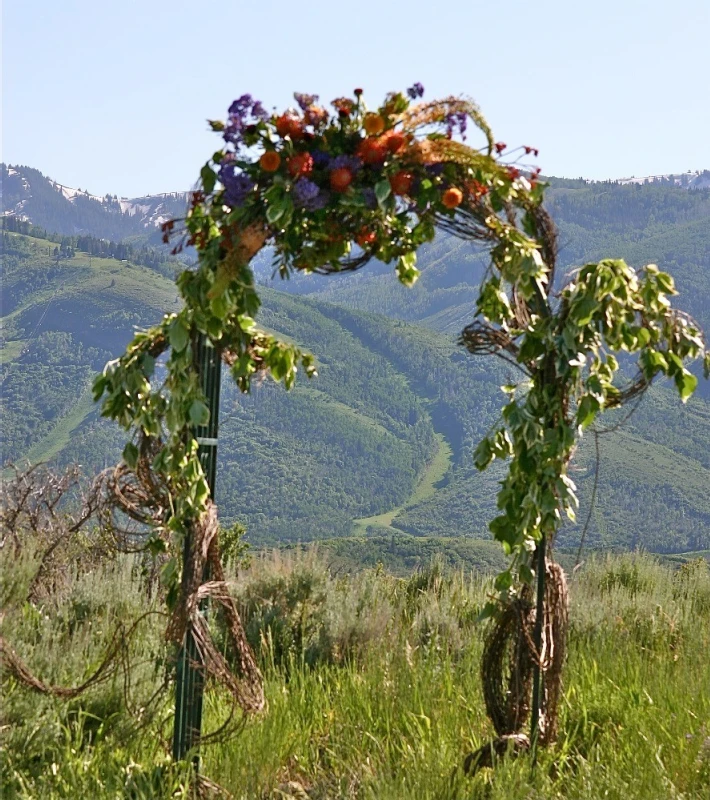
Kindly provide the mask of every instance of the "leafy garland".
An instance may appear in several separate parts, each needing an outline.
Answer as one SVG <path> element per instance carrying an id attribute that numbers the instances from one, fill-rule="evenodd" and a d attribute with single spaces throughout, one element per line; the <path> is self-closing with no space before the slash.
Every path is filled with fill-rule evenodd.
<path id="1" fill-rule="evenodd" d="M 519 384 L 501 387 L 511 398 L 502 410 L 503 424 L 482 440 L 475 451 L 475 465 L 482 471 L 496 458 L 510 459 L 510 467 L 496 501 L 501 513 L 490 523 L 490 529 L 512 559 L 510 567 L 496 578 L 496 587 L 503 597 L 517 591 L 516 587 L 532 580 L 531 557 L 543 535 L 552 543 L 564 513 L 574 522 L 579 504 L 574 483 L 568 475 L 568 466 L 579 438 L 603 410 L 615 408 L 642 394 L 658 374 L 672 378 L 682 401 L 686 402 L 697 386 L 697 378 L 685 365 L 685 359 L 704 358 L 704 377 L 710 376 L 710 358 L 699 326 L 685 314 L 671 308 L 669 297 L 677 294 L 672 278 L 651 264 L 638 273 L 622 260 L 606 259 L 577 269 L 557 296 L 549 291 L 549 273 L 547 267 L 534 279 L 536 285 L 521 308 L 515 293 L 527 270 L 494 255 L 494 273 L 483 284 L 477 306 L 478 314 L 486 320 L 468 326 L 461 335 L 461 343 L 474 353 L 491 352 L 491 345 L 514 360 L 529 377 Z M 619 387 L 620 366 L 614 353 L 638 354 L 638 373 L 624 386 Z"/>
<path id="2" fill-rule="evenodd" d="M 359 268 L 372 258 L 395 264 L 399 281 L 410 286 L 417 280 L 416 250 L 440 228 L 464 239 L 482 241 L 491 252 L 491 264 L 480 289 L 475 322 L 463 332 L 461 341 L 473 353 L 496 353 L 526 372 L 527 382 L 504 388 L 511 396 L 500 428 L 483 440 L 476 451 L 476 467 L 484 470 L 494 458 L 512 458 L 497 502 L 502 513 L 491 522 L 491 531 L 512 557 L 510 568 L 497 577 L 496 587 L 505 597 L 531 578 L 531 554 L 544 533 L 554 536 L 564 512 L 572 518 L 579 501 L 566 470 L 579 435 L 601 410 L 618 405 L 642 389 L 659 373 L 673 378 L 684 402 L 697 384 L 683 359 L 704 357 L 707 376 L 710 360 L 698 326 L 671 308 L 667 297 L 675 293 L 671 277 L 651 266 L 639 275 L 622 261 L 604 261 L 581 268 L 557 296 L 553 290 L 556 253 L 554 228 L 542 205 L 544 184 L 538 181 L 539 170 L 509 162 L 516 152 L 497 142 L 474 103 L 455 97 L 429 103 L 419 102 L 424 89 L 417 83 L 405 93 L 389 93 L 380 107 L 369 111 L 358 88 L 353 97 L 333 100 L 334 114 L 321 107 L 316 96 L 295 94 L 298 108 L 273 116 L 248 94 L 233 102 L 226 122 L 210 122 L 225 142 L 204 167 L 185 220 L 164 225 L 165 242 L 181 230 L 175 253 L 188 244 L 200 254 L 197 269 L 184 271 L 176 280 L 185 308 L 135 336 L 122 357 L 109 363 L 94 384 L 95 400 L 103 399 L 102 411 L 132 434 L 123 454 L 127 482 L 133 481 L 133 517 L 155 526 L 146 544 L 155 552 L 168 550 L 172 556 L 163 571 L 170 604 L 178 598 L 183 538 L 189 526 L 206 513 L 210 494 L 197 454 L 194 429 L 210 417 L 192 355 L 199 334 L 207 337 L 229 365 L 240 390 L 248 393 L 253 377 L 267 373 L 290 388 L 300 366 L 308 376 L 316 374 L 313 357 L 259 329 L 253 321 L 260 304 L 249 262 L 265 245 L 273 248 L 275 266 L 284 278 L 294 271 L 331 273 Z M 640 377 L 624 391 L 614 384 L 619 366 L 611 351 L 639 353 Z M 481 150 L 464 145 L 468 121 L 484 136 Z M 169 348 L 163 381 L 156 381 L 155 360 Z M 526 146 L 517 155 L 538 154 Z"/>

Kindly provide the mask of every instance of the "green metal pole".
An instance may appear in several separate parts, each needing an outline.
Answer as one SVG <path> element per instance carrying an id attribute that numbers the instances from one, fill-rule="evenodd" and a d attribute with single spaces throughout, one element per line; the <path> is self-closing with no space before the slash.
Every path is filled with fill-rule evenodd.
<path id="1" fill-rule="evenodd" d="M 181 760 L 198 745 L 201 731 L 204 687 L 204 674 L 192 631 L 188 626 L 183 644 L 178 655 L 176 674 L 176 688 L 173 756 L 174 760 Z M 211 496 L 214 497 L 216 468 L 221 363 L 219 355 L 205 335 L 200 333 L 195 344 L 193 361 L 200 374 L 202 387 L 210 413 L 208 425 L 196 427 L 195 433 L 199 446 L 198 454 L 209 486 Z M 191 537 L 189 531 L 185 538 L 183 564 L 190 553 Z M 195 769 L 199 769 L 199 756 L 195 753 L 193 761 Z"/>
<path id="2" fill-rule="evenodd" d="M 544 532 L 536 550 L 537 564 L 536 569 L 537 581 L 536 616 L 533 637 L 536 654 L 533 670 L 532 706 L 531 715 L 531 732 L 530 739 L 534 763 L 539 732 L 539 722 L 542 703 L 542 694 L 544 690 L 542 678 L 542 672 L 539 660 L 542 648 L 542 637 L 544 612 L 546 539 Z"/>

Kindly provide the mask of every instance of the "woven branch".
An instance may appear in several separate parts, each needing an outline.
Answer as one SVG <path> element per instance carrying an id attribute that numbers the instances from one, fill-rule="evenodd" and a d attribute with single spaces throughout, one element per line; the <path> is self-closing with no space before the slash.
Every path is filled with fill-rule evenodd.
<path id="1" fill-rule="evenodd" d="M 36 677 L 5 639 L 0 635 L 0 666 L 17 680 L 25 686 L 41 694 L 50 695 L 66 699 L 70 699 L 78 696 L 93 686 L 107 679 L 115 672 L 118 662 L 117 656 L 123 645 L 122 631 L 118 630 L 115 634 L 111 644 L 102 662 L 89 678 L 80 685 L 75 687 L 65 687 L 47 684 Z"/>
<path id="2" fill-rule="evenodd" d="M 565 656 L 568 625 L 568 595 L 566 581 L 562 567 L 547 559 L 542 645 L 541 652 L 537 654 L 532 636 L 535 623 L 535 609 L 532 602 L 532 588 L 526 585 L 521 594 L 504 607 L 491 625 L 485 640 L 481 671 L 486 709 L 500 738 L 520 733 L 530 716 L 530 692 L 534 665 L 538 664 L 541 670 L 542 698 L 539 723 L 540 743 L 545 744 L 555 740 L 558 726 L 558 708 L 561 689 L 561 675 Z"/>
<path id="3" fill-rule="evenodd" d="M 189 628 L 199 655 L 199 662 L 194 666 L 224 686 L 243 710 L 251 713 L 263 710 L 265 703 L 262 676 L 246 637 L 237 608 L 225 581 L 219 550 L 216 507 L 211 501 L 205 512 L 192 528 L 190 552 L 183 567 L 183 580 L 179 599 L 166 630 L 167 639 L 181 645 Z M 200 610 L 201 604 L 208 599 L 215 603 L 224 617 L 229 644 L 235 660 L 231 665 L 214 644 L 205 615 Z M 204 577 L 208 570 L 213 578 L 205 583 Z"/>
<path id="4" fill-rule="evenodd" d="M 100 489 L 100 517 L 103 528 L 112 536 L 117 547 L 124 552 L 139 552 L 144 549 L 145 540 L 163 527 L 169 506 L 170 490 L 150 464 L 162 445 L 160 439 L 140 434 L 138 441 L 139 457 L 134 471 L 123 462 L 101 473 L 97 479 L 97 485 Z M 127 521 L 134 523 L 130 526 Z"/>
<path id="5" fill-rule="evenodd" d="M 181 645 L 189 627 L 194 639 L 200 661 L 193 666 L 226 688 L 238 706 L 247 713 L 259 712 L 265 705 L 262 676 L 247 640 L 236 605 L 225 582 L 219 547 L 216 507 L 211 501 L 202 516 L 194 522 L 191 531 L 191 548 L 183 568 L 183 579 L 178 601 L 167 626 L 166 639 Z M 123 549 L 138 551 L 145 548 L 145 539 L 162 528 L 169 510 L 169 491 L 149 466 L 160 445 L 159 440 L 142 436 L 139 443 L 139 457 L 135 472 L 122 463 L 102 475 L 104 504 L 101 515 L 117 530 L 116 536 Z M 224 619 L 231 659 L 230 663 L 215 645 L 205 616 L 201 611 L 201 605 L 208 599 L 213 601 Z M 117 514 L 123 514 L 143 527 L 141 531 L 117 524 Z"/>
<path id="6" fill-rule="evenodd" d="M 502 351 L 508 351 L 512 356 L 517 357 L 518 351 L 517 345 L 507 332 L 492 326 L 480 320 L 476 320 L 464 328 L 457 343 L 463 346 L 474 355 L 485 355 L 496 354 Z"/>

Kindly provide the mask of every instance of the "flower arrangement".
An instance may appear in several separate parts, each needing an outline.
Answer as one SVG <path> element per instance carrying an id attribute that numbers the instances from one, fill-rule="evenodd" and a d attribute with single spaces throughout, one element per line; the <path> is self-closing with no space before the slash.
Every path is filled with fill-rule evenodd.
<path id="1" fill-rule="evenodd" d="M 186 222 L 186 242 L 203 250 L 216 236 L 224 257 L 244 236 L 252 242 L 241 258 L 270 241 L 274 245 L 276 266 L 284 277 L 289 271 L 326 272 L 356 269 L 373 257 L 388 263 L 396 260 L 399 279 L 409 286 L 417 280 L 416 249 L 434 237 L 437 223 L 452 223 L 462 210 L 470 214 L 472 204 L 481 206 L 480 221 L 506 206 L 520 191 L 528 193 L 536 187 L 538 171 L 504 165 L 497 160 L 506 146 L 493 141 L 492 134 L 476 106 L 468 100 L 453 97 L 430 103 L 418 102 L 425 90 L 418 82 L 403 93 L 389 93 L 379 107 L 370 111 L 359 88 L 352 98 L 342 97 L 332 100 L 333 113 L 318 104 L 317 95 L 295 93 L 297 107 L 269 116 L 263 105 L 246 93 L 231 104 L 226 122 L 211 121 L 212 129 L 221 133 L 225 144 L 202 169 L 200 190 L 194 193 Z M 463 145 L 469 119 L 483 132 L 485 143 L 481 151 Z M 211 294 L 216 298 L 236 274 L 226 258 Z M 165 230 L 166 242 L 172 230 Z"/>
<path id="2" fill-rule="evenodd" d="M 524 330 L 526 304 L 543 302 L 552 284 L 555 244 L 546 244 L 547 218 L 541 206 L 544 185 L 538 181 L 539 171 L 518 162 L 537 150 L 527 147 L 511 151 L 494 137 L 474 102 L 454 97 L 424 103 L 422 84 L 416 83 L 405 92 L 389 93 L 377 109 L 367 108 L 361 90 L 332 101 L 332 112 L 319 105 L 316 95 L 295 94 L 297 107 L 272 115 L 248 93 L 230 105 L 226 122 L 210 122 L 225 143 L 202 168 L 184 220 L 169 220 L 163 227 L 164 242 L 181 232 L 174 253 L 189 244 L 198 251 L 198 264 L 176 277 L 183 306 L 146 331 L 138 331 L 122 356 L 108 364 L 94 382 L 94 399 L 102 401 L 102 414 L 120 424 L 130 435 L 108 493 L 119 512 L 140 523 L 148 551 L 171 554 L 162 574 L 170 607 L 186 607 L 181 595 L 183 539 L 190 529 L 204 530 L 213 508 L 194 432 L 211 418 L 195 354 L 205 339 L 214 348 L 242 392 L 249 392 L 254 377 L 269 375 L 290 389 L 300 369 L 309 377 L 317 374 L 313 356 L 255 324 L 260 302 L 249 261 L 265 246 L 272 245 L 276 266 L 284 278 L 293 271 L 328 273 L 356 269 L 372 258 L 394 262 L 400 282 L 410 286 L 417 280 L 416 250 L 442 228 L 466 240 L 480 240 L 491 253 L 491 271 L 482 288 L 475 313 L 501 328 L 491 349 L 513 357 L 513 340 Z M 469 121 L 483 136 L 479 150 L 465 143 Z M 155 370 L 157 359 L 164 358 L 165 370 Z M 504 287 L 515 287 L 512 303 Z"/>
<path id="3" fill-rule="evenodd" d="M 566 630 L 567 594 L 561 570 L 551 561 L 549 548 L 565 514 L 573 520 L 579 501 L 568 470 L 577 440 L 598 414 L 640 395 L 659 373 L 673 379 L 683 402 L 693 393 L 698 380 L 685 364 L 702 358 L 706 377 L 710 376 L 710 354 L 698 325 L 671 306 L 669 297 L 676 293 L 671 277 L 651 264 L 639 273 L 620 260 L 606 259 L 581 267 L 558 292 L 555 285 L 557 242 L 554 224 L 542 204 L 544 188 L 538 170 L 519 161 L 538 152 L 530 146 L 511 151 L 494 137 L 474 103 L 457 97 L 424 103 L 421 83 L 402 93 L 390 93 L 379 108 L 369 110 L 358 88 L 352 98 L 336 98 L 329 113 L 313 95 L 295 94 L 297 108 L 271 115 L 247 94 L 232 102 L 226 122 L 211 122 L 225 143 L 202 168 L 199 187 L 193 192 L 177 251 L 187 244 L 198 250 L 199 263 L 176 278 L 184 306 L 147 331 L 137 333 L 121 357 L 109 363 L 94 384 L 94 399 L 103 401 L 102 411 L 131 433 L 110 485 L 114 505 L 140 525 L 147 551 L 168 554 L 161 576 L 173 621 L 168 629 L 175 640 L 208 591 L 201 583 L 205 553 L 220 573 L 216 517 L 194 435 L 210 418 L 195 352 L 205 340 L 228 366 L 241 391 L 249 392 L 253 376 L 267 374 L 291 387 L 299 370 L 315 375 L 314 359 L 292 344 L 258 328 L 253 318 L 261 305 L 249 262 L 266 244 L 273 247 L 275 263 L 283 278 L 293 271 L 330 273 L 358 268 L 374 257 L 396 265 L 399 280 L 409 286 L 417 280 L 416 250 L 440 229 L 468 241 L 480 241 L 491 257 L 470 322 L 459 340 L 473 354 L 496 354 L 524 374 L 526 381 L 501 388 L 509 395 L 500 426 L 482 440 L 475 452 L 475 466 L 483 471 L 497 458 L 510 461 L 498 495 L 499 514 L 489 526 L 511 560 L 495 582 L 499 600 L 486 609 L 498 617 L 483 657 L 489 673 L 487 707 L 500 737 L 519 732 L 529 709 L 525 687 L 533 669 L 548 674 L 536 683 L 532 729 L 541 731 L 541 742 L 554 740 Z M 212 670 L 246 709 L 260 707 L 264 695 L 241 689 L 222 662 Z M 637 354 L 639 373 L 627 386 L 619 387 L 617 351 Z M 477 149 L 464 143 L 469 121 L 483 134 L 483 146 Z M 535 641 L 531 638 L 533 568 L 538 577 Z M 247 658 L 234 606 L 233 649 Z M 506 684 L 502 666 L 513 651 L 518 661 Z M 222 600 L 230 596 L 220 581 L 208 584 Z M 163 226 L 165 242 L 177 231 L 176 220 Z M 557 654 L 551 667 L 541 661 L 545 633 L 545 652 Z M 155 360 L 166 353 L 165 370 L 156 375 Z M 195 538 L 187 552 L 184 545 L 191 530 Z M 542 590 L 547 572 L 552 590 Z"/>

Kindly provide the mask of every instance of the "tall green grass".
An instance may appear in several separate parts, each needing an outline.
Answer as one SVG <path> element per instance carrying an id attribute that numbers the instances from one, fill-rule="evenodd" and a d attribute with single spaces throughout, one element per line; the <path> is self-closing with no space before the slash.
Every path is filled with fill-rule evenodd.
<path id="1" fill-rule="evenodd" d="M 483 631 L 476 619 L 490 585 L 482 576 L 447 572 L 437 563 L 402 580 L 377 569 L 354 574 L 331 574 L 314 553 L 290 553 L 258 557 L 235 581 L 247 632 L 265 673 L 268 711 L 246 723 L 238 735 L 202 749 L 202 771 L 238 798 L 585 798 L 654 799 L 710 797 L 710 570 L 702 559 L 671 570 L 644 556 L 617 556 L 591 561 L 571 578 L 571 628 L 559 741 L 541 753 L 535 770 L 527 757 L 504 761 L 470 779 L 459 769 L 466 755 L 494 735 L 484 709 L 478 673 Z M 162 644 L 163 619 L 157 616 L 144 620 L 131 645 L 131 685 L 127 691 L 121 675 L 71 702 L 43 698 L 5 678 L 1 721 L 3 798 L 160 798 L 189 796 L 186 766 L 171 764 L 164 754 L 171 728 L 169 692 L 139 725 L 140 709 L 169 671 Z M 33 565 L 16 566 L 3 629 L 21 656 L 49 682 L 78 683 L 95 665 L 116 624 L 151 609 L 138 563 L 126 559 L 93 572 L 74 575 L 60 594 L 40 607 L 15 602 Z M 230 710 L 226 698 L 212 687 L 206 697 L 205 730 L 216 728 Z M 125 711 L 128 695 L 134 716 Z"/>

